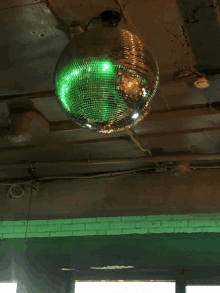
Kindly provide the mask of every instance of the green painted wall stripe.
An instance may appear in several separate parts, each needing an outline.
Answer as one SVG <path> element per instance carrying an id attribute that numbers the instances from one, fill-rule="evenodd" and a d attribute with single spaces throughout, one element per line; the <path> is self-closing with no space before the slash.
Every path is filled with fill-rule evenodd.
<path id="1" fill-rule="evenodd" d="M 220 233 L 220 213 L 216 214 L 204 214 L 182 215 L 156 215 L 129 217 L 117 217 L 93 218 L 71 219 L 43 220 L 24 221 L 0 221 L 0 239 L 19 238 L 26 238 L 58 237 L 81 236 L 104 235 L 118 235 L 141 234 L 173 233 L 203 233 L 207 232 L 212 233 Z M 26 233 L 26 228 L 27 230 L 27 236 Z"/>

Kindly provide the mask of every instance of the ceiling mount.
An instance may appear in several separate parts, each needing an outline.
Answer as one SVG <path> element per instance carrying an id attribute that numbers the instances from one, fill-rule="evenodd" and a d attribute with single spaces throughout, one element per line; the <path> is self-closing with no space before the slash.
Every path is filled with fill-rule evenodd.
<path id="1" fill-rule="evenodd" d="M 20 109 L 20 113 L 16 113 L 12 111 L 10 114 L 11 123 L 10 128 L 10 132 L 8 136 L 9 141 L 19 144 L 28 142 L 31 140 L 32 136 L 30 132 L 31 123 L 33 120 L 37 122 L 41 125 L 43 129 L 49 132 L 49 124 L 47 120 L 43 115 L 38 113 L 39 112 L 32 111 L 28 111 L 25 109 Z"/>
<path id="2" fill-rule="evenodd" d="M 103 26 L 108 27 L 117 27 L 119 22 L 121 21 L 121 17 L 120 13 L 117 12 L 112 10 L 108 10 L 110 11 L 105 11 L 100 14 L 100 16 L 99 16 L 102 22 Z"/>

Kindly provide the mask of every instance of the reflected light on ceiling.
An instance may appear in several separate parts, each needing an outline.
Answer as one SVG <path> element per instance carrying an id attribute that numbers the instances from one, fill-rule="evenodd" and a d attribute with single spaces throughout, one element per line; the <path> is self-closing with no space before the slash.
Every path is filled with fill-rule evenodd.
<path id="1" fill-rule="evenodd" d="M 108 270 L 114 269 L 112 270 L 117 269 L 127 269 L 134 268 L 134 266 L 120 266 L 116 265 L 114 266 L 100 267 L 91 267 L 91 269 L 101 270 L 105 269 L 107 270 L 110 269 Z"/>

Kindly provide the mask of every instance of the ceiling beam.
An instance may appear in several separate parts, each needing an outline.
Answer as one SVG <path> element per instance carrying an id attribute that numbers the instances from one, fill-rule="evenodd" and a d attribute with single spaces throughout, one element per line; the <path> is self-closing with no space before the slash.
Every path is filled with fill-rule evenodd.
<path id="1" fill-rule="evenodd" d="M 166 111 L 168 112 L 152 112 L 138 125 L 142 125 L 143 129 L 148 126 L 148 122 L 157 121 L 173 121 L 181 119 L 191 118 L 210 115 L 211 116 L 220 114 L 220 112 L 214 108 L 205 106 L 204 105 L 198 107 L 185 109 Z M 74 146 L 87 144 L 108 143 L 114 143 L 122 141 L 130 141 L 130 138 L 127 132 L 123 131 L 119 137 L 108 137 L 96 139 L 88 140 L 83 140 L 61 143 L 52 143 L 54 144 L 41 143 L 36 145 L 32 145 L 7 147 L 0 148 L 1 153 L 7 151 L 27 150 L 44 148 L 51 147 Z M 210 127 L 196 128 L 173 130 L 168 131 L 150 132 L 137 135 L 139 139 L 152 138 L 175 135 L 183 135 L 195 133 L 209 132 L 216 131 L 220 131 L 220 125 L 215 125 Z M 71 121 L 67 121 L 49 122 L 42 118 L 40 122 L 36 117 L 35 120 L 42 125 L 43 125 L 45 130 L 51 132 L 58 132 L 78 130 L 83 131 L 90 131 L 88 130 L 82 129 L 77 125 Z M 26 112 L 21 115 L 27 115 L 35 112 Z M 1 134 L 6 136 L 6 131 Z M 40 115 L 34 115 L 37 117 Z"/>
<path id="2" fill-rule="evenodd" d="M 119 164 L 142 163 L 168 162 L 189 161 L 207 161 L 220 160 L 220 153 L 210 153 L 206 154 L 195 154 L 181 155 L 183 154 L 170 155 L 150 157 L 124 157 L 120 158 L 100 159 L 91 160 L 89 159 L 69 161 L 44 161 L 32 162 L 33 167 L 36 168 L 53 167 L 57 166 L 62 165 L 62 167 L 73 166 L 79 166 L 100 165 Z M 8 163 L 0 164 L 0 169 L 26 169 L 30 168 L 30 161 L 25 163 Z"/>
<path id="3" fill-rule="evenodd" d="M 64 143 L 55 143 L 51 144 L 45 143 L 41 143 L 34 145 L 18 146 L 20 145 L 9 147 L 10 146 L 0 148 L 0 152 L 18 151 L 21 150 L 30 150 L 46 148 L 56 148 L 66 146 L 71 146 L 73 147 L 79 145 L 93 144 L 108 143 L 118 143 L 122 141 L 129 141 L 131 140 L 127 133 L 125 133 L 123 137 L 123 135 L 119 137 L 112 137 L 100 139 L 83 140 L 66 142 Z M 155 138 L 158 137 L 176 135 L 183 135 L 188 134 L 205 132 L 214 131 L 220 131 L 220 125 L 214 127 L 212 127 L 193 129 L 187 129 L 183 130 L 155 132 L 144 134 L 138 134 L 137 139 Z M 5 132 L 4 135 L 6 136 Z"/>
<path id="4" fill-rule="evenodd" d="M 216 109 L 210 106 L 209 108 L 207 105 L 194 105 L 194 106 L 186 108 L 178 108 L 165 111 L 152 112 L 147 115 L 142 121 L 139 125 L 146 123 L 146 127 L 148 122 L 153 122 L 178 120 L 182 119 L 199 117 L 200 116 L 204 116 L 211 115 L 209 116 L 220 114 L 219 110 Z M 50 122 L 50 132 L 57 132 L 64 131 L 77 130 L 81 128 L 76 124 L 69 120 L 65 121 L 62 121 Z M 204 131 L 208 131 L 210 130 L 206 130 Z M 193 131 L 191 132 L 195 132 L 197 131 Z M 220 102 L 219 105 L 220 107 Z"/>

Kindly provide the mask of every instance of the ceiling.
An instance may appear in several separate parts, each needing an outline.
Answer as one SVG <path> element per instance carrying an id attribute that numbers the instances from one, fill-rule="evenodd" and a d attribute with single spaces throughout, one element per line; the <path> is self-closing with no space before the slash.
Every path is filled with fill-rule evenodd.
<path id="1" fill-rule="evenodd" d="M 220 157 L 199 159 L 198 155 L 219 153 L 220 117 L 220 29 L 219 0 L 168 0 L 132 0 L 87 0 L 83 1 L 69 0 L 6 0 L 0 2 L 0 29 L 1 33 L 0 54 L 1 61 L 0 72 L 0 181 L 21 178 L 32 179 L 36 177 L 75 174 L 87 174 L 139 169 L 147 169 L 151 172 L 166 172 L 160 162 L 170 163 L 164 156 L 175 156 L 176 160 L 181 156 L 192 155 L 191 164 L 196 167 L 219 167 Z M 150 114 L 134 128 L 136 138 L 143 147 L 152 150 L 152 159 L 148 152 L 143 152 L 130 138 L 126 132 L 108 134 L 100 134 L 81 129 L 67 118 L 61 109 L 54 94 L 54 71 L 57 60 L 61 52 L 70 40 L 69 29 L 71 22 L 78 21 L 84 29 L 89 20 L 108 8 L 120 12 L 123 16 L 119 27 L 129 26 L 140 34 L 156 57 L 160 70 L 160 87 L 156 95 Z M 139 242 L 139 252 L 145 252 L 147 239 L 131 240 L 129 249 L 124 251 L 128 239 L 100 240 L 98 248 L 101 252 L 91 259 L 91 263 L 86 263 L 92 252 L 85 249 L 79 255 L 76 249 L 85 247 L 85 240 L 75 240 L 76 248 L 70 259 L 69 254 L 71 243 L 49 243 L 44 250 L 35 247 L 36 255 L 33 248 L 35 244 L 28 245 L 30 250 L 25 257 L 32 260 L 33 267 L 48 257 L 51 246 L 57 254 L 55 258 L 50 257 L 47 261 L 57 266 L 78 264 L 84 271 L 91 265 L 105 265 L 120 259 L 122 265 L 125 259 L 136 262 L 140 266 L 145 265 L 144 261 L 148 259 L 148 266 L 184 266 L 188 264 L 197 267 L 201 265 L 216 266 L 219 258 L 219 245 L 207 236 L 205 247 L 200 247 L 200 239 L 195 239 L 191 237 L 180 239 L 176 236 L 167 240 L 157 238 L 151 239 L 145 259 L 137 257 L 135 247 Z M 49 189 L 45 184 L 35 199 L 37 203 L 33 217 L 45 218 L 65 216 L 72 213 L 80 218 L 84 207 L 84 215 L 90 213 L 97 216 L 102 206 L 106 189 L 109 193 L 109 203 L 115 202 L 115 196 L 120 197 L 120 189 L 124 189 L 122 183 L 102 185 L 103 192 L 99 189 L 101 184 L 94 183 L 92 188 L 94 197 L 89 200 L 90 182 L 84 181 L 76 186 L 49 183 Z M 35 119 L 31 124 L 32 141 L 19 145 L 9 142 L 9 113 L 11 108 L 37 112 L 49 127 L 46 131 Z M 12 220 L 26 217 L 29 202 L 25 199 L 18 202 L 9 203 L 5 195 L 1 198 L 2 220 Z M 174 184 L 160 173 L 158 181 L 148 178 L 147 185 L 166 189 L 166 198 L 160 201 L 166 206 L 169 201 L 170 189 Z M 174 203 L 178 187 L 188 186 L 184 194 L 190 194 L 190 184 L 204 181 L 205 176 L 199 179 L 197 174 L 188 180 L 178 179 L 172 194 Z M 199 89 L 194 86 L 195 77 L 194 72 L 205 74 L 210 83 L 207 89 Z M 144 208 L 139 200 L 135 215 L 142 209 L 141 214 L 146 212 L 145 208 L 153 214 L 158 203 L 156 199 L 154 205 L 150 204 L 152 197 L 146 200 Z M 59 165 L 40 165 L 30 174 L 30 163 L 59 161 Z M 205 207 L 207 194 L 203 192 L 202 208 L 193 201 L 190 211 L 194 213 Z M 82 210 L 72 205 L 74 190 L 76 197 L 82 196 L 86 203 L 81 200 Z M 137 189 L 133 188 L 130 195 L 131 200 L 130 209 L 132 210 Z M 199 183 L 195 188 L 193 199 L 199 201 Z M 186 214 L 187 206 L 181 193 L 181 204 L 185 206 L 181 211 Z M 215 178 L 216 190 L 219 176 L 209 173 L 209 179 Z M 89 28 L 100 26 L 99 21 L 94 21 Z M 134 158 L 133 162 L 129 161 L 121 163 L 122 158 Z M 219 210 L 217 194 L 213 205 Z M 121 252 L 115 256 L 116 243 Z M 108 163 L 114 158 L 119 159 L 118 163 Z M 1 252 L 2 259 L 7 259 L 7 253 Z M 126 197 L 119 200 L 120 204 L 126 203 Z M 92 160 L 105 160 L 93 165 Z M 81 256 L 85 253 L 85 262 L 81 263 Z M 155 196 L 164 193 L 155 189 Z M 164 210 L 162 203 L 156 213 Z M 60 203 L 64 204 L 59 212 L 57 207 Z M 119 207 L 116 213 L 121 213 L 124 207 Z M 62 245 L 66 246 L 66 251 L 61 252 Z M 181 76 L 180 72 L 185 72 L 189 76 Z M 189 249 L 182 252 L 181 245 Z M 129 177 L 124 182 L 129 187 Z M 65 203 L 63 189 L 68 199 Z M 209 199 L 214 193 L 209 190 Z M 97 197 L 101 201 L 97 208 Z M 64 161 L 72 162 L 69 167 Z M 150 196 L 146 187 L 145 195 Z M 144 177 L 139 187 L 144 185 Z M 145 158 L 136 161 L 138 157 Z M 110 254 L 113 259 L 107 259 Z M 137 180 L 133 178 L 135 186 Z M 161 256 L 156 255 L 159 250 Z M 158 245 L 158 250 L 153 249 Z"/>

